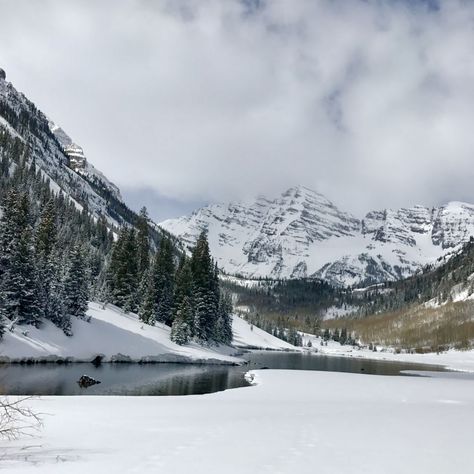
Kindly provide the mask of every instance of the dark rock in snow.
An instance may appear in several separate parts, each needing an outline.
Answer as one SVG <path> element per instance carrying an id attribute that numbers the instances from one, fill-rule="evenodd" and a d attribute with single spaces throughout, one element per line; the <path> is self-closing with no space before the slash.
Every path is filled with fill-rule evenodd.
<path id="1" fill-rule="evenodd" d="M 5 80 L 6 80 L 6 73 L 1 67 L 0 69 L 0 79 Z"/>
<path id="2" fill-rule="evenodd" d="M 78 385 L 82 388 L 86 388 L 96 384 L 100 384 L 101 382 L 97 380 L 96 380 L 91 377 L 87 375 L 82 375 L 78 381 L 77 380 Z"/>

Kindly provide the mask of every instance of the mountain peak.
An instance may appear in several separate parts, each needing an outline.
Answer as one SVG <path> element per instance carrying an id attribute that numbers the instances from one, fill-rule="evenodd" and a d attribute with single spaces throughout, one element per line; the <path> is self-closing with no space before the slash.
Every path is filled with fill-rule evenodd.
<path id="1" fill-rule="evenodd" d="M 162 222 L 161 226 L 182 239 L 189 246 L 193 245 L 200 231 L 207 228 L 212 252 L 217 257 L 218 263 L 226 272 L 251 277 L 295 278 L 312 276 L 325 279 L 334 284 L 349 285 L 393 280 L 411 275 L 425 265 L 432 263 L 469 239 L 474 233 L 474 206 L 465 203 L 453 202 L 438 208 L 430 208 L 423 206 L 367 212 L 365 219 L 360 220 L 348 213 L 341 210 L 322 194 L 303 185 L 289 187 L 277 197 L 261 196 L 252 202 L 212 205 L 196 210 L 191 216 Z"/>

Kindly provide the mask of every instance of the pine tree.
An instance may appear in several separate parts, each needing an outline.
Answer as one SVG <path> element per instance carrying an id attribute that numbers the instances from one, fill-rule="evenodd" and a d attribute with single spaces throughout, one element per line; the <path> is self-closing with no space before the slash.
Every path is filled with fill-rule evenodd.
<path id="1" fill-rule="evenodd" d="M 150 243 L 148 223 L 149 219 L 146 207 L 143 207 L 140 212 L 137 224 L 137 259 L 138 273 L 141 278 L 145 272 L 149 268 L 150 260 Z"/>
<path id="2" fill-rule="evenodd" d="M 192 254 L 191 263 L 191 268 L 193 275 L 195 313 L 195 337 L 202 342 L 209 342 L 214 339 L 217 319 L 218 305 L 216 298 L 218 290 L 218 284 L 216 281 L 215 269 L 210 254 L 206 233 L 202 232 L 198 239 Z"/>
<path id="3" fill-rule="evenodd" d="M 177 312 L 180 311 L 184 300 L 187 299 L 192 308 L 194 305 L 193 297 L 194 293 L 193 280 L 193 276 L 189 259 L 184 254 L 181 259 L 176 273 L 175 282 L 173 317 L 176 317 Z M 191 333 L 194 334 L 194 323 L 191 326 Z"/>
<path id="4" fill-rule="evenodd" d="M 35 263 L 32 245 L 28 195 L 13 190 L 9 193 L 4 201 L 2 218 L 0 222 L 0 314 L 20 324 L 24 323 L 38 325 L 41 315 L 41 309 L 38 297 L 38 290 Z"/>
<path id="5" fill-rule="evenodd" d="M 123 228 L 118 238 L 113 247 L 111 258 L 108 270 L 107 281 L 109 300 L 113 303 L 127 311 L 136 311 L 138 308 L 138 293 L 139 281 L 137 260 L 136 231 L 133 229 Z"/>
<path id="6" fill-rule="evenodd" d="M 67 331 L 69 326 L 63 303 L 64 291 L 63 293 L 62 275 L 60 271 L 61 265 L 60 255 L 55 249 L 58 240 L 56 218 L 56 210 L 54 200 L 50 199 L 46 204 L 42 213 L 41 219 L 36 232 L 35 246 L 38 272 L 38 289 L 42 312 L 43 316 L 50 320 L 56 325 Z"/>
<path id="7" fill-rule="evenodd" d="M 232 303 L 230 297 L 227 293 L 223 293 L 220 298 L 219 305 L 217 324 L 216 329 L 216 341 L 225 344 L 230 344 L 233 338 L 232 329 Z"/>
<path id="8" fill-rule="evenodd" d="M 179 345 L 183 345 L 187 343 L 190 339 L 192 335 L 192 328 L 193 320 L 192 307 L 188 298 L 189 297 L 184 297 L 177 312 L 172 324 L 171 333 L 171 340 Z"/>
<path id="9" fill-rule="evenodd" d="M 167 237 L 161 239 L 159 251 L 155 255 L 150 269 L 143 284 L 144 290 L 140 306 L 139 313 L 140 318 L 145 322 L 152 324 L 156 321 L 172 326 L 174 304 L 173 302 L 175 289 L 174 276 L 175 271 L 173 249 L 172 243 Z"/>
<path id="10" fill-rule="evenodd" d="M 154 325 L 156 318 L 156 310 L 157 306 L 156 295 L 156 291 L 154 279 L 150 270 L 149 269 L 143 277 L 141 284 L 142 289 L 141 290 L 142 297 L 138 313 L 140 320 L 147 324 Z"/>
<path id="11" fill-rule="evenodd" d="M 88 293 L 89 289 L 84 256 L 81 247 L 76 245 L 71 252 L 69 259 L 69 268 L 64 283 L 64 290 L 65 312 L 68 317 L 74 317 L 82 319 L 87 319 L 86 313 L 88 308 Z"/>

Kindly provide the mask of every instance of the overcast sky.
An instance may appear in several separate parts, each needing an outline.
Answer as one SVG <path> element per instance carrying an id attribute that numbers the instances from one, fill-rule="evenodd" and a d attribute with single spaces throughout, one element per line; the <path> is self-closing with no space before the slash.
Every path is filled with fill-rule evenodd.
<path id="1" fill-rule="evenodd" d="M 418 203 L 433 205 L 450 200 L 474 201 L 474 1 L 358 0 L 119 0 L 0 0 L 0 65 L 17 88 L 21 90 L 83 146 L 89 159 L 124 190 L 134 206 L 143 200 L 157 219 L 180 214 L 204 202 L 245 198 L 261 193 L 276 194 L 297 183 L 323 192 L 338 205 L 359 215 L 371 208 L 406 206 Z"/>

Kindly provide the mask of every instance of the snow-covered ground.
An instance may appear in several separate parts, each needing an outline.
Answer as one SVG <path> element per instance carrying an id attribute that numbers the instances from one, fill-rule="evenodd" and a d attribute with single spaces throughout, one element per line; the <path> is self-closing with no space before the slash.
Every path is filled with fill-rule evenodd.
<path id="1" fill-rule="evenodd" d="M 251 325 L 243 319 L 237 316 L 233 316 L 233 331 L 234 335 L 233 346 L 243 348 L 247 347 L 263 349 L 284 350 L 299 350 L 302 348 L 298 348 L 282 340 L 277 338 L 263 330 L 255 326 Z"/>
<path id="2" fill-rule="evenodd" d="M 45 360 L 69 359 L 73 361 L 91 361 L 98 355 L 103 356 L 103 361 L 145 361 L 168 362 L 221 363 L 238 363 L 239 359 L 231 356 L 236 350 L 226 346 L 207 348 L 194 343 L 184 346 L 175 345 L 170 339 L 170 328 L 161 324 L 150 326 L 142 323 L 135 314 L 126 314 L 116 307 L 109 305 L 104 310 L 100 304 L 90 303 L 88 314 L 91 318 L 90 322 L 74 319 L 72 329 L 74 335 L 69 337 L 47 320 L 40 329 L 29 326 L 16 326 L 12 332 L 7 331 L 0 342 L 0 361 L 14 361 L 30 359 Z M 240 348 L 249 346 L 267 349 L 289 349 L 294 347 L 257 328 L 253 328 L 238 316 L 233 317 L 234 344 Z"/>
<path id="3" fill-rule="evenodd" d="M 403 353 L 397 354 L 395 351 L 378 347 L 377 353 L 366 348 L 362 348 L 358 349 L 348 345 L 342 345 L 334 341 L 328 341 L 327 346 L 321 346 L 321 338 L 308 334 L 302 334 L 305 347 L 310 339 L 313 347 L 307 350 L 323 355 L 382 360 L 417 363 L 443 366 L 452 370 L 474 372 L 474 350 L 463 351 L 455 350 L 439 353 L 413 354 Z"/>
<path id="4" fill-rule="evenodd" d="M 44 429 L 37 438 L 2 443 L 0 465 L 7 472 L 14 474 L 96 473 L 239 474 L 309 473 L 398 474 L 402 473 L 435 474 L 474 472 L 474 458 L 472 454 L 472 427 L 474 423 L 474 381 L 450 376 L 439 378 L 384 376 L 305 371 L 268 371 L 256 372 L 257 386 L 237 389 L 203 396 L 169 397 L 47 397 L 30 402 L 33 408 L 44 413 Z"/>

